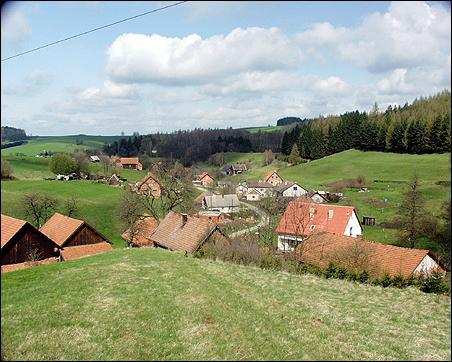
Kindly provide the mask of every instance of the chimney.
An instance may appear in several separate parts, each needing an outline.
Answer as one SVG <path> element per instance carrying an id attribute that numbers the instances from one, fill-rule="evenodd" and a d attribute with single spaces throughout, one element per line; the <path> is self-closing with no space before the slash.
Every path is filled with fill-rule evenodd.
<path id="1" fill-rule="evenodd" d="M 311 220 L 312 220 L 314 216 L 315 210 L 313 207 L 310 207 L 309 210 L 309 216 Z"/>
<path id="2" fill-rule="evenodd" d="M 182 227 L 185 225 L 188 219 L 188 215 L 184 213 L 181 214 L 182 218 Z"/>

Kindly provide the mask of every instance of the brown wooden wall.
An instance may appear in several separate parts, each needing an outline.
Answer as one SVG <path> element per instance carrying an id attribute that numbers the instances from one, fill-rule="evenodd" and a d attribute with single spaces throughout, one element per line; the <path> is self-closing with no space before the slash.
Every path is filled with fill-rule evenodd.
<path id="1" fill-rule="evenodd" d="M 93 244 L 99 243 L 108 241 L 104 239 L 104 238 L 91 228 L 85 224 L 67 241 L 63 245 L 63 247 L 82 245 Z"/>
<path id="2" fill-rule="evenodd" d="M 31 261 L 31 254 L 35 253 L 36 260 L 40 260 L 58 256 L 60 252 L 53 249 L 57 246 L 53 243 L 41 233 L 33 228 L 34 227 L 28 224 L 23 227 L 23 229 L 17 233 L 1 251 L 1 265 L 20 263 L 30 261 Z"/>
<path id="3" fill-rule="evenodd" d="M 161 195 L 161 188 L 160 184 L 153 179 L 154 178 L 150 178 L 139 187 L 139 192 L 144 192 L 142 193 L 148 192 L 150 191 L 153 196 L 156 197 L 160 197 Z"/>

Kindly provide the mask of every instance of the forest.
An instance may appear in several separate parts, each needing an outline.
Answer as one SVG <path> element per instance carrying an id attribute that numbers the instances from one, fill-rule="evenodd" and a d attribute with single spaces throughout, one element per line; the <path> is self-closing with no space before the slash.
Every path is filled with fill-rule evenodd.
<path id="1" fill-rule="evenodd" d="M 2 143 L 8 141 L 12 142 L 17 141 L 26 140 L 27 136 L 24 130 L 22 129 L 6 126 L 2 126 L 1 129 L 1 141 Z"/>
<path id="2" fill-rule="evenodd" d="M 198 129 L 146 135 L 136 135 L 105 145 L 104 152 L 110 155 L 130 156 L 143 155 L 177 159 L 187 166 L 200 161 L 206 161 L 211 155 L 221 152 L 262 152 L 269 150 L 289 155 L 296 144 L 301 159 L 316 159 L 352 148 L 361 150 L 419 154 L 428 153 L 441 153 L 450 151 L 450 92 L 446 90 L 432 96 L 416 99 L 411 105 L 407 103 L 403 106 L 389 106 L 385 111 L 380 111 L 376 103 L 370 112 L 351 111 L 337 116 L 320 117 L 309 119 L 302 119 L 295 117 L 286 117 L 277 121 L 278 125 L 293 125 L 290 129 L 284 132 L 260 132 L 253 133 L 239 129 Z"/>

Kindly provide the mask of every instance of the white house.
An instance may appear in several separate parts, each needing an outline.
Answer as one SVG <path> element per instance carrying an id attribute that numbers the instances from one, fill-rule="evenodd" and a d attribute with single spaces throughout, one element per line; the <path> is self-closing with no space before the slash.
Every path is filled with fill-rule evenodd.
<path id="1" fill-rule="evenodd" d="M 92 155 L 91 157 L 90 155 L 90 161 L 93 162 L 100 162 L 100 158 L 96 155 Z"/>
<path id="2" fill-rule="evenodd" d="M 229 213 L 238 211 L 240 207 L 240 203 L 236 194 L 219 195 L 213 194 L 215 195 L 208 195 L 204 196 L 202 203 L 204 209 L 211 211 L 219 211 L 223 213 Z"/>
<path id="3" fill-rule="evenodd" d="M 309 192 L 298 184 L 294 182 L 288 181 L 286 181 L 276 187 L 276 192 L 284 197 L 300 197 L 305 195 Z"/>
<path id="4" fill-rule="evenodd" d="M 246 200 L 249 201 L 257 201 L 261 199 L 263 195 L 258 189 L 256 189 L 252 188 L 251 190 L 250 188 L 246 194 Z"/>
<path id="5" fill-rule="evenodd" d="M 351 206 L 347 206 L 326 204 L 319 204 L 301 199 L 297 199 L 289 203 L 276 229 L 278 236 L 278 249 L 284 251 L 293 251 L 295 247 L 307 237 L 316 233 L 324 232 L 339 235 L 355 237 L 362 234 L 362 228 L 357 215 L 355 208 Z"/>
<path id="6" fill-rule="evenodd" d="M 258 191 L 256 192 L 260 193 L 261 197 L 264 197 L 273 195 L 273 191 L 274 187 L 271 183 L 260 181 L 256 182 L 251 182 L 247 183 L 247 191 L 246 193 L 248 194 L 253 191 L 253 192 Z"/>

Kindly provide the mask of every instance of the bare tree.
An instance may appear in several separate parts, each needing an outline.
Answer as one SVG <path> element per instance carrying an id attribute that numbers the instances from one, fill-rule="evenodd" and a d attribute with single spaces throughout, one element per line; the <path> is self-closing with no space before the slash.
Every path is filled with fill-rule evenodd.
<path id="1" fill-rule="evenodd" d="M 36 248 L 31 248 L 28 254 L 28 260 L 32 262 L 34 262 L 40 260 L 42 257 L 42 253 Z"/>
<path id="2" fill-rule="evenodd" d="M 400 220 L 402 225 L 400 236 L 401 240 L 412 248 L 414 249 L 416 241 L 422 232 L 421 228 L 423 219 L 425 214 L 425 202 L 420 190 L 420 184 L 418 176 L 415 174 L 409 185 L 409 189 L 405 193 L 399 209 Z"/>
<path id="3" fill-rule="evenodd" d="M 22 206 L 25 213 L 28 217 L 32 219 L 32 223 L 39 228 L 47 218 L 49 218 L 51 214 L 55 212 L 58 202 L 55 198 L 50 197 L 50 196 L 38 193 L 28 193 L 23 196 L 22 201 Z"/>
<path id="4" fill-rule="evenodd" d="M 72 196 L 64 201 L 64 204 L 65 214 L 70 217 L 77 215 L 79 210 L 79 200 L 74 196 Z"/>
<path id="5" fill-rule="evenodd" d="M 138 222 L 144 217 L 144 210 L 141 198 L 141 196 L 136 193 L 129 188 L 127 188 L 123 193 L 120 201 L 119 208 L 119 217 L 125 227 L 128 231 L 128 239 L 126 242 L 128 246 L 133 243 L 137 235 L 139 230 L 138 226 Z"/>
<path id="6" fill-rule="evenodd" d="M 274 154 L 271 149 L 269 149 L 264 151 L 264 166 L 270 165 L 274 160 L 275 158 Z"/>

